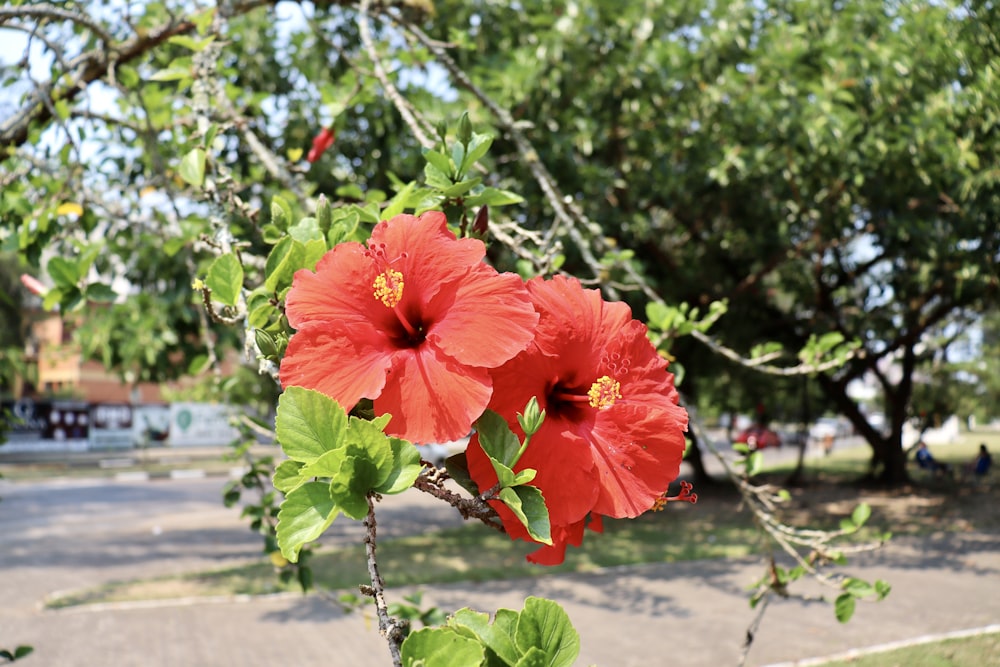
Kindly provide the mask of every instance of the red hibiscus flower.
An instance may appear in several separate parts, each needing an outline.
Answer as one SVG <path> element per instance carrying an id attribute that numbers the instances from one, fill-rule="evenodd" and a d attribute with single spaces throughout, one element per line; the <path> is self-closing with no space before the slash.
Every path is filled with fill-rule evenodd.
<path id="1" fill-rule="evenodd" d="M 446 442 L 468 435 L 472 422 L 482 414 L 493 392 L 489 370 L 504 363 L 528 345 L 538 318 L 521 279 L 513 274 L 501 274 L 482 262 L 486 248 L 480 240 L 458 239 L 447 229 L 445 214 L 430 211 L 419 218 L 405 214 L 377 224 L 367 244 L 346 243 L 336 246 L 319 261 L 315 271 L 298 270 L 286 300 L 286 316 L 297 332 L 292 336 L 280 369 L 282 386 L 301 386 L 325 393 L 349 409 L 362 398 L 373 398 L 376 413 L 393 415 L 386 432 L 418 442 Z"/>
<path id="2" fill-rule="evenodd" d="M 324 128 L 312 139 L 312 146 L 309 151 L 306 158 L 308 162 L 313 163 L 319 160 L 323 153 L 333 145 L 335 141 L 335 131 L 331 128 Z"/>
<path id="3" fill-rule="evenodd" d="M 597 290 L 584 290 L 577 280 L 558 277 L 550 281 L 535 279 L 526 284 L 540 318 L 533 344 L 494 372 L 494 394 L 488 407 L 503 416 L 518 436 L 524 436 L 515 416 L 534 395 L 547 416 L 514 470 L 532 468 L 538 471 L 532 483 L 540 488 L 549 510 L 554 544 L 530 555 L 528 560 L 548 564 L 562 562 L 567 543 L 579 546 L 585 525 L 600 531 L 600 517 L 635 517 L 652 508 L 677 476 L 684 449 L 688 414 L 677 405 L 678 395 L 664 361 L 646 337 L 646 326 L 633 319 L 627 304 L 604 302 Z M 475 438 L 467 451 L 470 474 L 482 490 L 496 484 L 496 475 Z M 500 502 L 492 502 L 513 538 L 530 539 L 518 520 Z"/>

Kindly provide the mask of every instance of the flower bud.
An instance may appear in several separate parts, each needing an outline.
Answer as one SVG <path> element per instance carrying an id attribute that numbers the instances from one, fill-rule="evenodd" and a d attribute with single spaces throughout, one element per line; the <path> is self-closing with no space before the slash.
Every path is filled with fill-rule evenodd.
<path id="1" fill-rule="evenodd" d="M 541 410 L 536 398 L 533 396 L 529 401 L 526 406 L 523 413 L 517 413 L 517 419 L 521 427 L 527 436 L 531 436 L 538 431 L 542 424 L 545 416 L 545 411 Z"/>

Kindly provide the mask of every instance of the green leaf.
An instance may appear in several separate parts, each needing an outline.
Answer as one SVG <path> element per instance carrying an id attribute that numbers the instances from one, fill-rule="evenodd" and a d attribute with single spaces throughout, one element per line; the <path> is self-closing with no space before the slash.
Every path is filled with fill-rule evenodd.
<path id="1" fill-rule="evenodd" d="M 187 35 L 176 35 L 171 37 L 167 40 L 169 43 L 176 44 L 195 52 L 199 52 L 203 50 L 214 41 L 214 35 L 201 40 L 197 40 Z"/>
<path id="2" fill-rule="evenodd" d="M 184 66 L 173 66 L 159 70 L 149 77 L 149 80 L 162 82 L 177 81 L 189 78 L 191 77 L 191 69 L 189 65 Z"/>
<path id="3" fill-rule="evenodd" d="M 488 457 L 498 478 L 498 483 L 500 488 L 508 488 L 516 485 L 514 472 L 508 467 L 491 457 Z"/>
<path id="4" fill-rule="evenodd" d="M 191 150 L 182 158 L 179 169 L 179 174 L 182 179 L 190 185 L 200 188 L 204 182 L 205 172 L 205 166 L 207 155 L 204 149 L 199 147 Z"/>
<path id="5" fill-rule="evenodd" d="M 476 667 L 483 664 L 485 657 L 484 647 L 477 641 L 462 635 L 450 628 L 424 628 L 411 633 L 401 645 L 402 667 Z"/>
<path id="6" fill-rule="evenodd" d="M 751 452 L 747 458 L 746 466 L 747 476 L 752 477 L 761 471 L 763 463 L 763 454 L 759 450 Z"/>
<path id="7" fill-rule="evenodd" d="M 672 317 L 671 312 L 665 304 L 655 301 L 648 302 L 645 309 L 647 321 L 651 329 L 663 330 L 668 327 L 669 322 Z"/>
<path id="8" fill-rule="evenodd" d="M 275 469 L 273 477 L 273 484 L 276 489 L 287 495 L 307 482 L 311 478 L 307 475 L 301 474 L 303 463 L 299 461 L 289 460 L 284 460 Z"/>
<path id="9" fill-rule="evenodd" d="M 529 486 L 517 486 L 512 488 L 502 488 L 498 494 L 501 500 L 517 517 L 527 529 L 532 539 L 543 544 L 552 545 L 550 520 L 541 491 L 537 487 Z"/>
<path id="10" fill-rule="evenodd" d="M 842 593 L 836 598 L 835 605 L 835 615 L 838 621 L 842 623 L 848 622 L 854 614 L 856 603 L 855 597 L 849 593 Z"/>
<path id="11" fill-rule="evenodd" d="M 117 298 L 117 294 L 109 285 L 102 283 L 90 283 L 86 289 L 86 299 L 90 301 L 101 303 L 113 303 Z"/>
<path id="12" fill-rule="evenodd" d="M 891 586 L 886 581 L 882 580 L 876 580 L 874 583 L 874 587 L 876 594 L 878 600 L 882 600 L 889 594 L 891 590 Z"/>
<path id="13" fill-rule="evenodd" d="M 306 463 L 311 463 L 328 451 L 341 446 L 347 427 L 347 415 L 341 406 L 332 399 L 318 392 L 300 387 L 288 387 L 279 398 L 276 421 L 276 433 L 283 450 L 289 458 Z"/>
<path id="14" fill-rule="evenodd" d="M 449 185 L 451 184 L 451 179 L 454 174 L 455 166 L 449 157 L 441 153 L 432 150 L 428 150 L 423 153 L 425 160 L 436 169 L 439 174 L 447 180 Z"/>
<path id="15" fill-rule="evenodd" d="M 324 240 L 324 235 L 317 219 L 313 217 L 305 217 L 297 223 L 289 228 L 289 234 L 298 241 L 304 244 L 312 240 Z"/>
<path id="16" fill-rule="evenodd" d="M 866 503 L 860 503 L 854 510 L 851 518 L 854 525 L 859 528 L 865 524 L 871 515 L 871 507 Z"/>
<path id="17" fill-rule="evenodd" d="M 479 194 L 465 198 L 465 204 L 471 207 L 475 206 L 488 205 L 492 208 L 513 204 L 518 204 L 524 201 L 523 197 L 511 191 L 490 187 L 485 187 Z"/>
<path id="18" fill-rule="evenodd" d="M 541 649 L 537 647 L 531 647 L 528 651 L 524 653 L 516 663 L 514 667 L 548 667 L 549 663 L 547 654 Z"/>
<path id="19" fill-rule="evenodd" d="M 314 270 L 318 262 L 326 253 L 328 249 L 325 239 L 321 238 L 308 241 L 304 245 L 304 250 L 301 268 L 305 268 L 310 270 Z"/>
<path id="20" fill-rule="evenodd" d="M 281 504 L 276 529 L 278 544 L 283 556 L 290 562 L 297 562 L 299 553 L 303 545 L 318 538 L 332 523 L 337 516 L 338 510 L 330 494 L 329 486 L 321 482 L 309 482 L 290 492 Z"/>
<path id="21" fill-rule="evenodd" d="M 520 612 L 514 637 L 516 646 L 525 654 L 534 646 L 545 652 L 548 667 L 571 667 L 579 654 L 580 644 L 579 635 L 572 626 L 568 616 L 561 606 L 553 601 L 535 597 L 526 598 L 524 609 Z"/>
<path id="22" fill-rule="evenodd" d="M 382 494 L 388 495 L 397 494 L 411 487 L 419 475 L 422 469 L 419 450 L 408 441 L 393 437 L 389 440 L 392 453 L 391 469 L 389 474 L 374 490 Z"/>
<path id="23" fill-rule="evenodd" d="M 377 484 L 380 472 L 378 465 L 365 455 L 364 451 L 354 447 L 349 447 L 342 450 L 336 450 L 329 453 L 322 458 L 339 459 L 339 468 L 332 477 L 329 488 L 330 495 L 346 515 L 357 520 L 363 520 L 368 512 L 368 493 Z"/>
<path id="24" fill-rule="evenodd" d="M 442 194 L 450 198 L 455 198 L 464 195 L 475 187 L 481 184 L 483 178 L 479 177 L 468 179 L 466 179 L 458 183 L 442 189 Z"/>
<path id="25" fill-rule="evenodd" d="M 513 468 L 516 465 L 521 444 L 516 435 L 512 432 L 507 423 L 499 414 L 490 410 L 486 410 L 476 423 L 476 428 L 482 448 L 487 455 L 509 468 Z"/>
<path id="26" fill-rule="evenodd" d="M 515 664 L 519 655 L 519 651 L 515 645 L 513 636 L 516 628 L 518 614 L 512 610 L 502 609 L 497 611 L 494 622 L 490 623 L 489 614 L 476 612 L 468 608 L 463 608 L 455 613 L 448 622 L 450 626 L 468 629 L 480 639 L 483 644 L 506 664 L 511 665 Z"/>
<path id="27" fill-rule="evenodd" d="M 201 354 L 196 356 L 189 362 L 187 370 L 189 375 L 198 375 L 210 364 L 210 357 L 206 354 Z"/>
<path id="28" fill-rule="evenodd" d="M 850 518 L 842 518 L 839 523 L 840 530 L 847 533 L 851 533 L 856 531 L 857 527 Z"/>
<path id="29" fill-rule="evenodd" d="M 416 183 L 411 181 L 390 200 L 387 206 L 383 209 L 380 217 L 383 220 L 387 220 L 404 212 L 408 205 L 409 198 L 416 187 Z"/>
<path id="30" fill-rule="evenodd" d="M 479 495 L 481 491 L 478 486 L 469 473 L 467 457 L 464 451 L 449 457 L 445 460 L 445 468 L 453 480 L 469 492 L 473 496 Z"/>
<path id="31" fill-rule="evenodd" d="M 875 588 L 866 581 L 851 577 L 848 577 L 842 584 L 842 589 L 846 592 L 858 598 L 865 597 L 875 594 Z"/>
<path id="32" fill-rule="evenodd" d="M 56 284 L 56 287 L 65 289 L 75 287 L 81 278 L 80 269 L 78 262 L 56 256 L 49 260 L 46 268 L 49 275 Z"/>
<path id="33" fill-rule="evenodd" d="M 274 246 L 265 263 L 265 288 L 269 291 L 276 291 L 283 287 L 290 285 L 295 271 L 302 267 L 306 252 L 304 246 L 290 237 L 285 237 Z"/>
<path id="34" fill-rule="evenodd" d="M 464 173 L 487 153 L 493 142 L 493 137 L 490 135 L 473 133 L 468 145 L 466 154 L 459 169 L 460 173 Z"/>
<path id="35" fill-rule="evenodd" d="M 216 258 L 212 263 L 209 268 L 205 283 L 212 292 L 212 297 L 217 301 L 228 306 L 236 306 L 243 285 L 244 273 L 242 265 L 234 253 L 227 253 Z"/>
<path id="36" fill-rule="evenodd" d="M 517 486 L 529 484 L 537 476 L 537 471 L 533 469 L 524 469 L 514 475 L 513 484 L 512 486 Z"/>

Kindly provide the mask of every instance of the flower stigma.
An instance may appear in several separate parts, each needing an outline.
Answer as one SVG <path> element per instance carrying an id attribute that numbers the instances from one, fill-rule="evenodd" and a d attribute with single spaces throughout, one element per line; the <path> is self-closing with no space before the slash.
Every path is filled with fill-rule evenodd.
<path id="1" fill-rule="evenodd" d="M 388 267 L 386 271 L 376 276 L 372 286 L 374 291 L 374 297 L 388 308 L 395 308 L 402 299 L 404 284 L 402 273 Z"/>
<path id="2" fill-rule="evenodd" d="M 606 409 L 612 407 L 618 399 L 622 398 L 620 391 L 620 383 L 609 376 L 605 375 L 594 382 L 588 392 L 589 402 L 590 406 L 599 409 Z"/>

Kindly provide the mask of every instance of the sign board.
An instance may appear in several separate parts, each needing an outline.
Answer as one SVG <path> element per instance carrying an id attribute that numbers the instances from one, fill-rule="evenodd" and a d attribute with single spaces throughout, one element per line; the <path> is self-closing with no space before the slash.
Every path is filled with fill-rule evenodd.
<path id="1" fill-rule="evenodd" d="M 237 413 L 232 406 L 204 403 L 171 403 L 168 444 L 172 446 L 215 446 L 226 445 L 239 437 L 238 431 L 230 424 L 230 419 Z"/>
<path id="2" fill-rule="evenodd" d="M 165 404 L 145 404 L 134 406 L 132 440 L 136 446 L 162 446 L 166 444 L 170 434 L 171 412 L 170 407 Z"/>
<path id="3" fill-rule="evenodd" d="M 92 404 L 90 412 L 91 423 L 90 432 L 90 449 L 129 448 L 133 446 L 133 409 L 131 405 L 123 403 Z"/>

